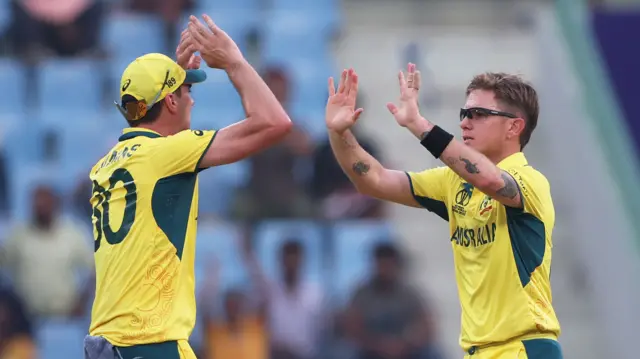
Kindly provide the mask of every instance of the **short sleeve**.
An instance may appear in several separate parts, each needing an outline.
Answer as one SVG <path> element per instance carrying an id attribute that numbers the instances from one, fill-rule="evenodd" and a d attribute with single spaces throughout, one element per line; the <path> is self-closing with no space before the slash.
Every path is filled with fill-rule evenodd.
<path id="1" fill-rule="evenodd" d="M 523 202 L 524 212 L 529 213 L 542 220 L 548 212 L 553 210 L 549 183 L 546 177 L 532 167 L 528 166 L 507 169 L 507 171 L 514 179 L 518 185 L 521 197 Z"/>
<path id="2" fill-rule="evenodd" d="M 209 130 L 205 131 L 201 130 L 184 130 L 174 135 L 163 138 L 160 142 L 153 155 L 156 167 L 167 176 L 183 173 L 197 172 L 199 165 L 214 139 L 217 131 Z"/>
<path id="3" fill-rule="evenodd" d="M 448 221 L 447 198 L 450 170 L 448 167 L 439 167 L 419 172 L 407 172 L 412 193 L 417 202 L 424 208 L 436 214 L 442 218 Z"/>

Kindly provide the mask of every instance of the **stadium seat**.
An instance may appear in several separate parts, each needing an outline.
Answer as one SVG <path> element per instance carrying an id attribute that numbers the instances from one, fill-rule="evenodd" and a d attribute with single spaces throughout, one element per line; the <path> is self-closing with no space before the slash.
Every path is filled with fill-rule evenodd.
<path id="1" fill-rule="evenodd" d="M 242 119 L 243 113 L 241 99 L 233 85 L 224 71 L 215 69 L 205 68 L 207 75 L 207 79 L 202 83 L 197 84 L 192 87 L 192 95 L 195 101 L 194 111 L 200 111 L 209 112 L 209 114 L 201 113 L 205 118 L 213 118 L 213 121 L 224 121 L 227 125 Z M 236 113 L 239 117 L 232 119 L 219 119 L 214 115 L 218 111 L 225 114 L 232 112 Z"/>
<path id="2" fill-rule="evenodd" d="M 326 278 L 322 276 L 324 267 L 323 244 L 323 236 L 322 227 L 311 221 L 300 221 L 275 220 L 261 222 L 255 229 L 254 234 L 257 254 L 267 274 L 271 278 L 278 278 L 280 274 L 280 251 L 281 247 L 286 241 L 291 239 L 300 241 L 304 249 L 304 260 L 305 266 L 303 269 L 305 278 L 315 283 L 322 284 Z"/>
<path id="3" fill-rule="evenodd" d="M 199 174 L 199 182 L 200 200 L 199 208 L 203 215 L 215 215 L 225 217 L 228 213 L 237 189 L 242 187 L 250 180 L 251 169 L 247 160 L 221 166 L 217 166 L 203 171 Z"/>
<path id="4" fill-rule="evenodd" d="M 26 90 L 26 76 L 25 69 L 17 60 L 5 58 L 0 60 L 0 82 L 8 86 L 7 90 L 3 92 L 3 96 L 0 97 L 0 108 L 2 108 L 2 114 L 0 114 L 0 122 L 2 122 L 2 117 L 11 114 L 24 113 L 26 104 L 25 102 Z"/>
<path id="5" fill-rule="evenodd" d="M 248 43 L 248 38 L 257 26 L 257 22 L 260 18 L 259 4 L 257 0 L 207 0 L 201 1 L 198 5 L 198 9 L 194 14 L 206 13 L 213 19 L 217 26 L 223 30 L 232 37 L 238 46 L 243 52 L 247 51 Z M 188 18 L 186 15 L 183 20 L 178 23 L 178 31 L 182 32 L 188 22 Z"/>
<path id="6" fill-rule="evenodd" d="M 392 237 L 392 227 L 388 222 L 368 221 L 345 221 L 336 223 L 332 228 L 333 248 L 332 254 L 333 264 L 333 298 L 338 306 L 343 305 L 348 299 L 359 282 L 365 279 L 368 275 L 371 262 L 371 252 L 376 244 L 390 241 Z"/>
<path id="7" fill-rule="evenodd" d="M 164 53 L 166 49 L 163 38 L 164 30 L 162 19 L 158 16 L 138 14 L 116 14 L 105 19 L 105 28 L 102 35 L 102 41 L 106 46 L 112 58 L 115 62 L 119 62 L 124 59 L 130 61 L 138 57 L 147 53 Z"/>
<path id="8" fill-rule="evenodd" d="M 331 53 L 329 32 L 328 25 L 317 22 L 312 18 L 301 17 L 300 12 L 279 12 L 271 15 L 268 22 L 263 23 L 259 36 L 261 40 L 260 49 L 261 56 L 264 61 L 271 62 L 275 61 L 282 62 L 300 58 L 313 59 L 328 59 Z"/>
<path id="9" fill-rule="evenodd" d="M 94 62 L 80 59 L 51 59 L 43 63 L 39 68 L 38 85 L 38 98 L 40 106 L 40 111 L 64 110 L 67 114 L 65 123 L 69 125 L 69 121 L 79 121 L 86 115 L 87 111 L 94 111 L 102 107 L 103 103 L 100 87 L 102 81 L 98 65 Z"/>
<path id="10" fill-rule="evenodd" d="M 74 186 L 79 178 L 83 178 L 87 177 L 91 169 L 108 151 L 112 146 L 116 144 L 119 134 L 109 131 L 102 124 L 95 121 L 89 122 L 68 127 L 62 127 L 57 130 L 59 149 L 59 157 L 57 163 L 59 167 L 64 173 L 65 183 L 70 182 L 69 185 Z M 65 191 L 72 188 L 66 187 Z"/>
<path id="11" fill-rule="evenodd" d="M 195 267 L 197 288 L 202 285 L 203 280 L 213 274 L 208 273 L 215 261 L 220 274 L 218 285 L 219 291 L 223 291 L 230 287 L 240 285 L 244 285 L 248 279 L 248 274 L 244 266 L 240 250 L 242 235 L 241 228 L 231 223 L 217 222 L 199 223 L 196 245 L 196 254 Z"/>
<path id="12" fill-rule="evenodd" d="M 12 16 L 11 12 L 10 1 L 8 0 L 0 0 L 0 33 L 4 33 L 7 30 L 11 23 Z"/>
<path id="13" fill-rule="evenodd" d="M 2 127 L 3 131 L 7 131 L 2 134 L 2 146 L 7 152 L 7 157 L 10 164 L 19 165 L 28 165 L 44 159 L 44 145 L 43 141 L 45 132 L 36 120 L 27 121 L 22 116 L 18 116 L 10 120 L 7 117 L 5 122 L 3 122 Z"/>
<path id="14" fill-rule="evenodd" d="M 83 358 L 84 353 L 84 346 L 83 341 L 88 329 L 83 322 L 59 319 L 53 319 L 42 322 L 37 331 L 39 359 Z"/>

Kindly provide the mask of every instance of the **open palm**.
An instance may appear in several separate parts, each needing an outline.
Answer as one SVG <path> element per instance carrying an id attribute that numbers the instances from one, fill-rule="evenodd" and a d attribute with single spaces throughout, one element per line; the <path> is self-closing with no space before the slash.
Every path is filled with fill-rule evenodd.
<path id="1" fill-rule="evenodd" d="M 419 106 L 418 107 L 419 90 L 421 83 L 420 72 L 416 70 L 415 64 L 410 63 L 408 66 L 408 70 L 406 79 L 402 71 L 399 72 L 398 77 L 400 89 L 400 97 L 398 106 L 392 103 L 388 103 L 387 107 L 394 117 L 400 126 L 406 127 L 409 124 L 420 119 Z"/>
<path id="2" fill-rule="evenodd" d="M 353 69 L 343 71 L 339 82 L 338 89 L 336 90 L 333 78 L 329 78 L 328 86 L 329 96 L 326 107 L 325 116 L 326 125 L 329 131 L 333 131 L 338 133 L 342 133 L 353 126 L 364 109 L 355 109 L 356 100 L 358 92 L 358 77 L 356 73 Z"/>

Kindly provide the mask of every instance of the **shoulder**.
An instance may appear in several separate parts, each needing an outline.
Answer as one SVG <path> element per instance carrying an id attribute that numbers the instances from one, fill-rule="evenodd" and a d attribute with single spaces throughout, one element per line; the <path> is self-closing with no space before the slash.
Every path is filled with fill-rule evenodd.
<path id="1" fill-rule="evenodd" d="M 508 168 L 507 171 L 516 181 L 520 187 L 521 191 L 525 192 L 525 191 L 529 190 L 544 191 L 550 192 L 550 184 L 546 176 L 538 170 L 532 166 L 528 165 L 522 165 L 524 166 L 519 166 Z"/>

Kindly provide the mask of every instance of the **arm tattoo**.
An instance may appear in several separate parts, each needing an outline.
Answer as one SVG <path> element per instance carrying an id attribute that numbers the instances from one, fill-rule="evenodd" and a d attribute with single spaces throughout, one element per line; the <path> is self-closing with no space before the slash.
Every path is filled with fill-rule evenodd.
<path id="1" fill-rule="evenodd" d="M 506 198 L 513 199 L 518 195 L 519 191 L 518 186 L 512 176 L 505 172 L 502 172 L 501 176 L 504 182 L 504 186 L 496 192 L 499 195 Z"/>
<path id="2" fill-rule="evenodd" d="M 357 174 L 361 176 L 362 176 L 366 175 L 369 171 L 370 169 L 370 165 L 365 163 L 361 161 L 356 161 L 352 166 L 353 171 Z"/>
<path id="3" fill-rule="evenodd" d="M 448 157 L 442 162 L 444 162 L 450 166 L 454 166 L 458 163 L 458 159 L 457 159 L 454 157 Z"/>
<path id="4" fill-rule="evenodd" d="M 420 142 L 421 141 L 425 139 L 428 135 L 430 132 L 431 131 L 427 131 L 423 132 L 419 137 Z"/>
<path id="5" fill-rule="evenodd" d="M 471 161 L 465 158 L 461 157 L 460 156 L 460 161 L 464 162 L 465 164 L 465 169 L 468 173 L 472 174 L 476 174 L 480 173 L 479 168 L 478 170 L 477 164 L 472 163 Z"/>
<path id="6" fill-rule="evenodd" d="M 350 139 L 348 138 L 343 137 L 342 139 L 343 143 L 346 147 L 350 149 L 354 149 L 357 148 L 357 143 L 354 143 L 354 141 L 350 141 Z"/>

